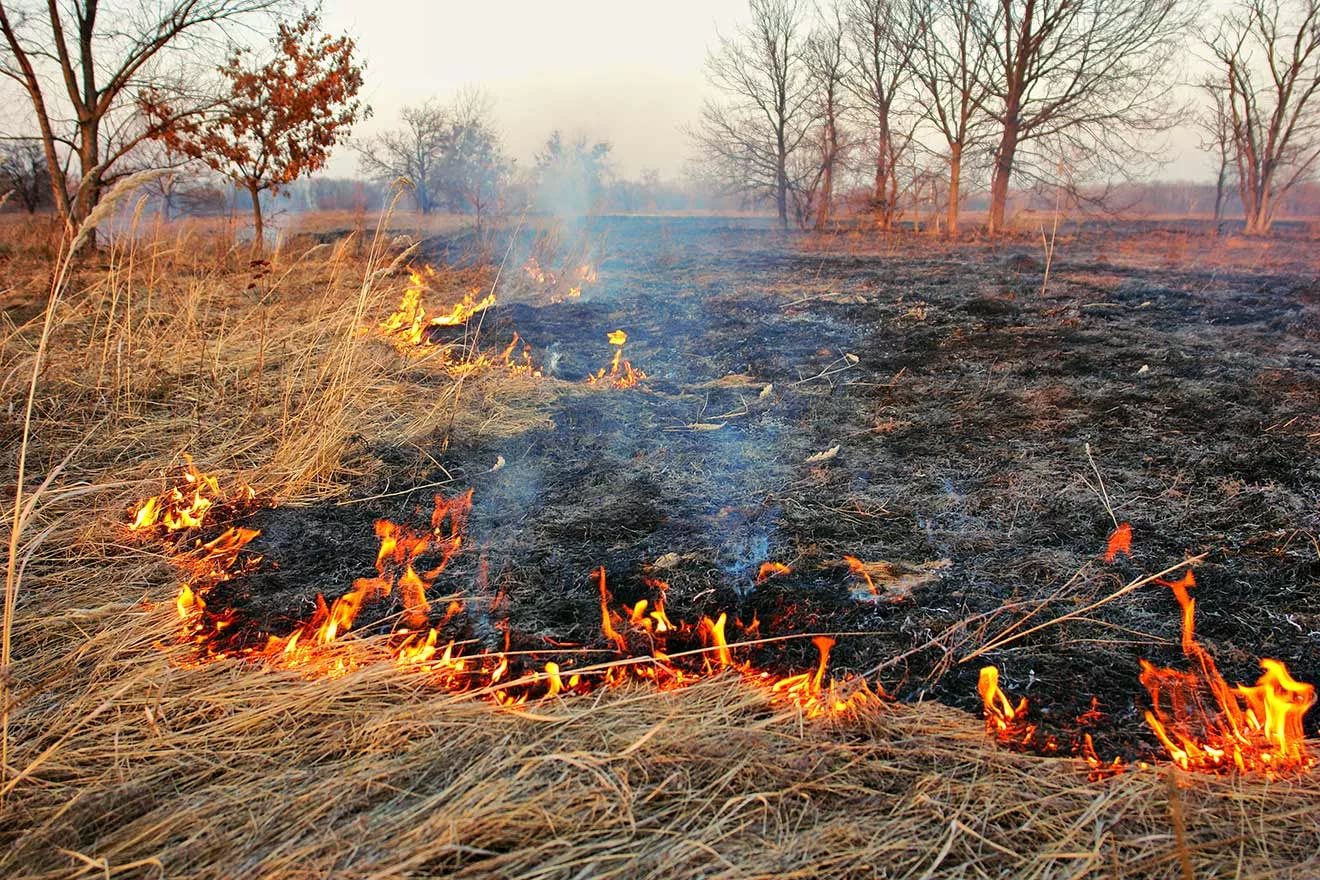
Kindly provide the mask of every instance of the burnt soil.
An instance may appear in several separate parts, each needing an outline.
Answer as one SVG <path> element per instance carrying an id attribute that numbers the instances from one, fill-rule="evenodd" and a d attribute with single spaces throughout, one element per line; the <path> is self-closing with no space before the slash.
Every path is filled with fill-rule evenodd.
<path id="1" fill-rule="evenodd" d="M 283 633 L 311 615 L 317 591 L 331 599 L 374 568 L 376 517 L 424 524 L 434 490 L 407 487 L 445 481 L 444 493 L 475 490 L 467 545 L 431 592 L 466 597 L 470 611 L 455 634 L 497 648 L 576 645 L 604 648 L 594 568 L 604 565 L 617 602 L 656 596 L 646 578 L 666 580 L 671 618 L 723 612 L 759 624 L 761 636 L 838 633 L 831 673 L 875 671 L 888 692 L 903 700 L 935 699 L 975 712 L 977 669 L 998 664 L 1006 692 L 1028 697 L 1042 726 L 1071 737 L 1094 696 L 1105 716 L 1093 725 L 1101 755 L 1148 752 L 1138 658 L 1182 667 L 1177 606 L 1169 590 L 1154 583 L 979 658 L 965 657 L 1034 609 L 1033 624 L 1083 608 L 1135 578 L 1207 553 L 1197 572 L 1197 630 L 1230 681 L 1255 681 L 1260 656 L 1283 658 L 1300 680 L 1320 682 L 1320 291 L 1309 242 L 1283 241 L 1267 251 L 1151 228 L 1071 229 L 1061 238 L 1045 292 L 1040 242 L 942 244 L 915 238 L 814 240 L 720 220 L 610 220 L 584 234 L 604 247 L 598 281 L 578 300 L 548 305 L 507 269 L 500 304 L 483 316 L 481 334 L 496 349 L 518 332 L 543 370 L 538 417 L 526 429 L 435 435 L 425 449 L 377 443 L 362 447 L 384 477 L 355 489 L 364 502 L 260 511 L 249 519 L 263 534 L 250 547 L 266 558 L 259 572 L 221 586 L 215 601 L 240 606 L 252 626 Z M 867 600 L 843 555 L 914 569 L 947 562 L 907 595 Z M 609 362 L 608 331 L 627 330 L 626 357 L 649 378 L 630 390 L 588 387 L 582 379 Z M 740 655 L 782 672 L 811 668 L 816 652 L 806 637 L 749 648 Z M 1106 566 L 1101 557 L 1113 525 L 1086 454 L 1088 443 L 1118 520 L 1133 524 L 1133 555 Z M 794 573 L 755 586 L 757 567 L 767 559 L 789 564 Z M 433 243 L 437 260 L 461 252 L 462 241 Z M 520 239 L 510 253 L 515 267 L 531 243 Z M 388 607 L 365 613 L 384 627 Z"/>

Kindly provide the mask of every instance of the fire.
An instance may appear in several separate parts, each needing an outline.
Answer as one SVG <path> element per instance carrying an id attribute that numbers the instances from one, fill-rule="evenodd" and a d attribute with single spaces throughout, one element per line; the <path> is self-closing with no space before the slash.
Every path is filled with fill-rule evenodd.
<path id="1" fill-rule="evenodd" d="M 465 325 L 473 316 L 496 304 L 496 297 L 493 292 L 479 299 L 481 288 L 473 288 L 447 311 L 429 315 L 422 301 L 423 295 L 429 288 L 429 283 L 436 273 L 432 267 L 428 266 L 421 271 L 411 270 L 409 274 L 409 282 L 402 296 L 398 308 L 378 326 L 385 336 L 404 346 L 419 346 L 429 342 L 428 329 L 436 327 L 452 327 Z"/>
<path id="2" fill-rule="evenodd" d="M 999 670 L 993 666 L 985 666 L 980 671 L 977 690 L 982 700 L 987 732 L 999 741 L 1027 744 L 1034 739 L 1036 728 L 1026 720 L 1028 701 L 1024 696 L 1015 705 L 999 687 Z"/>
<path id="3" fill-rule="evenodd" d="M 755 581 L 756 585 L 761 585 L 773 578 L 787 575 L 792 573 L 792 569 L 787 565 L 777 562 L 770 561 L 762 563 L 759 568 L 757 576 Z"/>
<path id="4" fill-rule="evenodd" d="M 312 619 L 285 638 L 271 636 L 264 652 L 269 656 L 294 657 L 300 644 L 327 645 L 351 629 L 364 605 L 371 601 L 391 596 L 397 588 L 402 611 L 401 621 L 409 631 L 426 628 L 431 608 L 425 594 L 444 571 L 463 545 L 463 534 L 471 507 L 472 491 L 468 491 L 450 499 L 435 494 L 430 531 L 423 531 L 382 519 L 375 522 L 375 533 L 380 543 L 376 560 L 377 576 L 355 580 L 350 590 L 327 606 L 323 597 L 317 597 L 317 609 Z M 427 553 L 439 555 L 434 564 L 420 573 L 416 566 L 420 557 Z M 416 651 L 416 645 L 407 642 L 409 651 Z"/>
<path id="5" fill-rule="evenodd" d="M 210 509 L 221 496 L 218 480 L 213 476 L 201 473 L 186 455 L 186 460 L 174 485 L 160 494 L 143 500 L 131 510 L 129 529 L 135 531 L 159 530 L 168 533 L 202 526 Z M 239 491 L 250 499 L 251 491 L 244 489 Z"/>
<path id="6" fill-rule="evenodd" d="M 1170 759 L 1183 769 L 1211 773 L 1239 772 L 1256 773 L 1272 778 L 1307 771 L 1317 764 L 1306 745 L 1302 720 L 1315 701 L 1315 687 L 1294 679 L 1282 661 L 1261 659 L 1262 674 L 1255 685 L 1228 685 L 1207 649 L 1194 638 L 1195 601 L 1189 592 L 1196 584 L 1190 569 L 1177 581 L 1155 580 L 1172 591 L 1181 609 L 1181 648 L 1194 667 L 1189 671 L 1160 667 L 1141 659 L 1140 683 L 1147 689 L 1152 707 L 1144 713 L 1146 721 Z M 1018 747 L 1053 752 L 1060 746 L 1053 737 L 1038 739 L 1036 726 L 1027 720 L 1027 699 L 1015 703 L 1000 689 L 998 669 L 990 665 L 981 670 L 977 688 L 983 703 L 987 732 L 999 741 Z M 1097 779 L 1123 772 L 1125 766 L 1119 757 L 1105 763 L 1097 755 L 1089 732 L 1072 746 L 1090 767 L 1090 778 Z M 1092 707 L 1077 720 L 1087 726 L 1103 716 L 1093 698 Z"/>
<path id="7" fill-rule="evenodd" d="M 598 384 L 616 388 L 626 388 L 633 387 L 646 378 L 646 374 L 639 370 L 635 370 L 629 361 L 623 357 L 623 348 L 627 340 L 627 333 L 622 330 L 614 330 L 607 335 L 608 342 L 616 348 L 611 365 L 588 377 L 587 382 L 594 385 Z"/>
<path id="8" fill-rule="evenodd" d="M 867 564 L 858 558 L 850 555 L 846 555 L 842 558 L 854 575 L 862 579 L 866 586 L 868 591 L 871 596 L 877 596 L 878 592 L 868 569 Z"/>
<path id="9" fill-rule="evenodd" d="M 1133 534 L 1131 524 L 1124 522 L 1117 526 L 1108 539 L 1104 559 L 1106 563 L 1113 563 L 1121 553 L 1130 558 L 1132 554 L 1131 547 Z"/>
<path id="10" fill-rule="evenodd" d="M 245 551 L 260 531 L 236 525 L 175 559 L 191 575 L 179 589 L 175 602 L 185 638 L 201 647 L 201 660 L 241 657 L 318 676 L 336 676 L 371 661 L 381 641 L 347 637 L 369 604 L 394 596 L 400 607 L 400 626 L 382 639 L 395 666 L 426 676 L 433 685 L 456 692 L 478 692 L 499 704 L 510 706 L 638 681 L 664 688 L 681 687 L 713 674 L 731 673 L 777 702 L 797 705 L 808 717 L 845 715 L 881 699 L 884 692 L 857 678 L 826 678 L 833 637 L 814 637 L 819 659 L 813 671 L 784 677 L 762 671 L 736 655 L 740 645 L 729 637 L 730 627 L 750 636 L 758 633 L 758 622 L 746 626 L 722 613 L 693 623 L 672 620 L 665 608 L 666 582 L 647 578 L 641 583 L 653 593 L 629 605 L 615 605 L 603 565 L 591 573 L 599 594 L 600 633 L 620 659 L 598 664 L 573 665 L 574 652 L 547 640 L 545 650 L 510 653 L 507 629 L 504 650 L 463 653 L 463 643 L 440 635 L 448 624 L 459 623 L 465 609 L 458 599 L 450 601 L 441 619 L 436 622 L 428 592 L 463 547 L 473 494 L 469 491 L 454 497 L 436 496 L 428 528 L 383 519 L 376 521 L 376 576 L 357 579 L 346 592 L 331 601 L 318 594 L 313 614 L 286 636 L 269 636 L 258 646 L 230 639 L 238 612 L 213 607 L 207 598 L 219 583 L 255 569 L 261 558 Z M 554 654 L 554 659 L 534 659 L 537 654 Z"/>
<path id="11" fill-rule="evenodd" d="M 535 256 L 531 256 L 523 266 L 524 274 L 533 282 L 549 290 L 551 303 L 556 304 L 580 297 L 585 286 L 596 283 L 598 277 L 594 268 L 586 263 L 567 269 L 561 274 L 543 268 Z"/>
<path id="12" fill-rule="evenodd" d="M 1142 659 L 1140 680 L 1149 693 L 1153 707 L 1144 716 L 1171 759 L 1185 769 L 1219 772 L 1233 769 L 1273 776 L 1306 770 L 1316 764 L 1305 744 L 1302 719 L 1315 701 L 1315 687 L 1295 680 L 1281 661 L 1261 659 L 1262 675 L 1254 686 L 1230 686 L 1220 674 L 1210 653 L 1194 639 L 1194 601 L 1188 592 L 1196 583 L 1190 570 L 1179 581 L 1159 581 L 1172 590 L 1182 610 L 1182 649 L 1195 668 L 1188 672 L 1158 667 Z"/>

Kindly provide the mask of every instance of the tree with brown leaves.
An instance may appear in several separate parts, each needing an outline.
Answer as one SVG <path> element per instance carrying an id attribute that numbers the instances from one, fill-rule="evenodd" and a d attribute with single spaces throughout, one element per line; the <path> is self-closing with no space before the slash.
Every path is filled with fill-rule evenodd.
<path id="1" fill-rule="evenodd" d="M 356 97 L 363 83 L 362 66 L 355 58 L 355 42 L 347 35 L 333 36 L 319 32 L 319 15 L 308 11 L 295 22 L 281 23 L 272 42 L 273 56 L 265 63 L 253 63 L 250 50 L 236 49 L 220 72 L 228 89 L 217 111 L 199 118 L 185 119 L 158 135 L 172 149 L 200 160 L 245 189 L 251 198 L 254 220 L 254 248 L 260 250 L 265 242 L 261 198 L 263 191 L 275 193 L 294 180 L 323 168 L 333 148 L 357 120 L 371 112 Z M 169 109 L 148 100 L 144 107 L 150 116 L 169 115 Z"/>
<path id="2" fill-rule="evenodd" d="M 112 5 L 92 0 L 69 0 L 63 3 L 16 0 L 0 0 L 0 73 L 17 83 L 32 108 L 32 121 L 42 149 L 53 204 L 64 225 L 71 231 L 88 217 L 106 187 L 124 174 L 125 159 L 143 142 L 210 103 L 211 98 L 192 87 L 190 69 L 208 57 L 225 25 L 251 18 L 281 5 L 288 0 L 143 0 Z M 146 87 L 167 98 L 173 115 L 155 119 L 153 126 L 142 125 L 135 112 L 137 93 Z M 72 174 L 64 160 L 69 153 L 76 159 L 77 175 Z"/>

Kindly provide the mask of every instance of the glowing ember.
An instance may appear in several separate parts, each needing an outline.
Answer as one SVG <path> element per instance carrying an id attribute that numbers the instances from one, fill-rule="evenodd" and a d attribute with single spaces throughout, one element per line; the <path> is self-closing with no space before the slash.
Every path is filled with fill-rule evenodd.
<path id="1" fill-rule="evenodd" d="M 1117 526 L 1108 539 L 1104 558 L 1106 563 L 1113 563 L 1120 554 L 1131 558 L 1132 528 L 1129 523 L 1123 522 Z"/>
<path id="2" fill-rule="evenodd" d="M 1295 680 L 1281 661 L 1261 659 L 1262 674 L 1255 686 L 1228 686 L 1207 650 L 1194 639 L 1194 601 L 1188 591 L 1196 583 L 1190 570 L 1178 582 L 1159 581 L 1172 590 L 1182 610 L 1182 649 L 1195 668 L 1188 672 L 1158 667 L 1142 659 L 1140 680 L 1150 694 L 1153 708 L 1145 713 L 1146 720 L 1174 762 L 1184 768 L 1214 772 L 1233 770 L 1257 772 L 1270 776 L 1307 770 L 1316 762 L 1307 751 L 1301 721 L 1315 701 L 1315 687 Z"/>
<path id="3" fill-rule="evenodd" d="M 616 388 L 628 388 L 634 386 L 647 377 L 644 372 L 634 369 L 629 361 L 623 357 L 623 348 L 627 340 L 627 334 L 621 329 L 609 333 L 607 338 L 611 345 L 615 346 L 615 352 L 610 366 L 588 377 L 587 382 L 594 385 L 598 384 Z"/>

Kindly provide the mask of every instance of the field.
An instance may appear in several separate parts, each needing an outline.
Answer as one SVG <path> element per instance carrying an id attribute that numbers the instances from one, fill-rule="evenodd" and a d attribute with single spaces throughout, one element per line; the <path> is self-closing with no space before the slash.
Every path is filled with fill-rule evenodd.
<path id="1" fill-rule="evenodd" d="M 177 227 L 121 236 L 88 261 L 61 266 L 16 229 L 6 254 L 5 441 L 17 453 L 49 291 L 58 290 L 36 376 L 23 494 L 33 501 L 18 548 L 0 842 L 5 877 L 377 877 L 460 876 L 1308 877 L 1320 872 L 1320 788 L 1312 774 L 1205 774 L 1175 767 L 1145 721 L 1141 662 L 1188 667 L 1172 582 L 1194 569 L 1196 634 L 1230 683 L 1256 681 L 1261 657 L 1280 659 L 1300 682 L 1320 682 L 1320 304 L 1315 246 L 1299 227 L 1268 241 L 1213 237 L 1169 223 L 1066 224 L 1051 249 L 1038 238 L 950 242 L 899 234 L 786 235 L 748 218 L 615 218 L 571 225 L 531 222 L 483 238 L 434 224 L 416 244 L 350 218 L 319 218 L 259 262 L 222 230 Z M 353 586 L 386 575 L 380 521 L 410 529 L 471 490 L 471 509 L 437 522 L 407 570 L 430 568 L 423 621 L 394 569 L 394 593 L 363 605 L 347 637 L 308 644 Z M 204 524 L 176 531 L 129 529 L 137 505 L 175 481 L 187 454 L 226 494 Z M 1012 699 L 1029 699 L 1015 736 L 988 736 L 976 684 L 989 664 Z M 399 301 L 411 285 L 433 317 L 494 292 L 497 303 L 455 320 L 408 325 Z M 415 659 L 419 622 L 474 660 L 463 669 Z M 219 563 L 200 548 L 238 527 L 254 532 Z M 642 600 L 678 624 L 662 642 Z M 1131 552 L 1106 553 L 1120 524 L 1131 526 Z M 1088 747 L 1124 772 L 1096 772 L 1080 755 Z M 187 577 L 205 607 L 176 600 Z M 549 695 L 549 661 L 565 674 Z"/>

